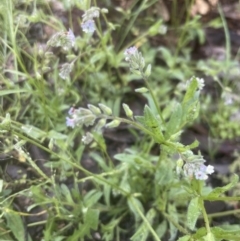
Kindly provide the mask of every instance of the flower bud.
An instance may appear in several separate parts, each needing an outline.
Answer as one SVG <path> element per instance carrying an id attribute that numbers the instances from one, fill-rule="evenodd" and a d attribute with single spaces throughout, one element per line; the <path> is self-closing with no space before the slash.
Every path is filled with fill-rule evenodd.
<path id="1" fill-rule="evenodd" d="M 101 11 L 103 13 L 108 13 L 109 12 L 108 9 L 104 8 L 102 8 Z"/>
<path id="2" fill-rule="evenodd" d="M 43 66 L 45 67 L 42 67 L 42 72 L 45 73 L 51 70 L 51 68 L 47 66 Z"/>
<path id="3" fill-rule="evenodd" d="M 93 105 L 89 104 L 87 105 L 89 109 L 90 110 L 91 110 L 93 114 L 98 115 L 102 114 L 101 113 L 101 110 L 97 107 Z"/>
<path id="4" fill-rule="evenodd" d="M 112 115 L 112 110 L 108 107 L 105 105 L 101 103 L 98 104 L 100 108 L 103 112 L 104 114 L 108 115 Z"/>
<path id="5" fill-rule="evenodd" d="M 121 122 L 118 120 L 114 120 L 105 125 L 106 128 L 113 128 L 118 127 Z"/>
<path id="6" fill-rule="evenodd" d="M 149 77 L 151 74 L 151 64 L 148 64 L 147 68 L 144 74 L 145 74 L 146 77 Z"/>
<path id="7" fill-rule="evenodd" d="M 147 88 L 143 87 L 141 88 L 135 89 L 135 92 L 142 93 L 147 93 L 149 90 Z"/>
<path id="8" fill-rule="evenodd" d="M 35 75 L 37 80 L 41 80 L 42 77 L 40 73 L 37 71 Z"/>
<path id="9" fill-rule="evenodd" d="M 132 118 L 133 116 L 133 112 L 132 111 L 127 104 L 123 103 L 123 105 L 122 105 L 124 109 L 125 113 L 127 117 Z"/>
<path id="10" fill-rule="evenodd" d="M 95 128 L 96 131 L 100 131 L 106 124 L 106 119 L 100 119 L 96 125 Z"/>

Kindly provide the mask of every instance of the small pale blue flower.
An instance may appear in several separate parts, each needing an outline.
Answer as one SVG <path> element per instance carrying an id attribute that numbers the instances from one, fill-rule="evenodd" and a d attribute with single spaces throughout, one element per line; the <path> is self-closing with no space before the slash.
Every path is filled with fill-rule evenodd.
<path id="1" fill-rule="evenodd" d="M 136 53 L 137 51 L 137 47 L 133 46 L 134 47 L 131 47 L 125 50 L 124 54 L 125 56 L 125 60 L 128 61 L 129 61 L 130 57 Z"/>
<path id="2" fill-rule="evenodd" d="M 91 20 L 87 20 L 87 21 L 82 23 L 81 26 L 82 30 L 87 33 L 93 33 L 95 30 L 96 29 L 94 20 L 90 19 Z"/>
<path id="3" fill-rule="evenodd" d="M 70 127 L 74 128 L 75 127 L 75 123 L 74 119 L 72 119 L 68 117 L 66 117 L 66 124 L 69 128 Z"/>
<path id="4" fill-rule="evenodd" d="M 67 31 L 67 36 L 72 45 L 72 48 L 74 46 L 75 42 L 75 36 L 72 30 L 70 28 L 68 32 Z"/>

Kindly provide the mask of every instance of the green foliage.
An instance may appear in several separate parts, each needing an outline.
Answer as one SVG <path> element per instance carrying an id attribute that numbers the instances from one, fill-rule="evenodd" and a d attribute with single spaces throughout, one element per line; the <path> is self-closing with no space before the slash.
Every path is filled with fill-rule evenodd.
<path id="1" fill-rule="evenodd" d="M 174 240 L 185 241 L 240 240 L 239 225 L 227 224 L 215 228 L 211 215 L 206 212 L 204 201 L 239 202 L 238 175 L 232 174 L 224 186 L 212 188 L 205 181 L 214 171 L 211 165 L 206 166 L 202 153 L 195 154 L 192 150 L 198 147 L 199 142 L 195 140 L 192 144 L 182 144 L 181 135 L 196 120 L 210 122 L 212 134 L 223 139 L 239 137 L 239 107 L 238 86 L 233 84 L 239 77 L 231 81 L 227 74 L 238 69 L 238 63 L 230 58 L 229 43 L 227 60 L 222 62 L 213 59 L 192 61 L 192 41 L 198 40 L 200 44 L 206 41 L 200 16 L 190 17 L 190 8 L 186 10 L 186 19 L 176 18 L 177 1 L 173 1 L 171 21 L 167 23 L 157 12 L 159 1 L 129 1 L 127 9 L 116 7 L 114 1 L 63 1 L 54 2 L 33 0 L 11 1 L 4 0 L 0 4 L 1 83 L 0 98 L 0 152 L 0 240 L 43 240 L 47 241 L 106 240 Z M 201 79 L 193 76 L 200 73 L 211 76 L 219 88 L 216 97 L 202 91 L 204 83 Z M 168 28 L 177 40 L 172 46 L 154 47 L 155 38 L 170 38 Z M 223 25 L 227 34 L 224 20 L 222 15 L 220 20 L 211 21 L 206 25 L 218 28 Z M 122 145 L 116 146 L 115 140 L 121 139 L 122 130 L 129 130 L 130 135 L 123 138 Z M 94 21 L 93 29 L 78 29 L 89 20 Z M 35 231 L 31 237 L 29 227 L 35 230 L 44 228 L 38 238 Z M 236 196 L 226 196 L 232 188 Z M 231 173 L 239 171 L 236 166 Z M 65 122 L 68 108 L 67 127 Z M 211 113 L 214 106 L 216 113 Z M 16 173 L 10 174 L 17 167 Z M 60 11 L 64 17 L 59 18 Z M 69 21 L 63 23 L 62 18 Z M 72 30 L 63 26 L 71 26 Z"/>

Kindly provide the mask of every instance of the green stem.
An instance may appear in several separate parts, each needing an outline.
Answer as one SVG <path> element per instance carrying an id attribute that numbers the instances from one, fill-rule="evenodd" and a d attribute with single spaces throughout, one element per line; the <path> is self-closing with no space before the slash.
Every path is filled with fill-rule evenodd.
<path id="1" fill-rule="evenodd" d="M 133 197 L 131 196 L 130 195 L 130 200 L 133 205 L 138 213 L 141 217 L 152 234 L 155 240 L 157 241 L 161 241 L 161 240 L 158 236 L 156 232 L 154 230 L 149 222 L 141 211 L 138 207 L 138 206 L 135 202 Z"/>
<path id="2" fill-rule="evenodd" d="M 149 83 L 148 84 L 148 80 L 144 75 L 143 71 L 141 71 L 142 76 L 147 87 L 153 100 L 158 113 L 161 119 L 163 125 L 165 125 L 164 119 L 160 110 L 160 108 L 158 104 L 158 102 L 155 96 Z"/>
<path id="3" fill-rule="evenodd" d="M 218 3 L 218 9 L 223 25 L 226 41 L 226 67 L 228 68 L 230 62 L 231 52 L 231 48 L 229 32 L 226 20 L 224 16 L 224 14 L 220 3 Z"/>
<path id="4" fill-rule="evenodd" d="M 204 206 L 204 202 L 202 198 L 200 198 L 199 203 L 202 211 L 203 217 L 205 224 L 207 232 L 207 233 L 211 233 L 211 231 L 208 218 L 205 207 Z"/>
<path id="5" fill-rule="evenodd" d="M 94 178 L 107 184 L 115 188 L 120 191 L 123 195 L 128 195 L 130 194 L 123 189 L 118 186 L 113 184 L 105 179 L 99 175 L 92 173 L 84 168 L 80 166 L 68 159 L 54 152 L 53 152 L 32 139 L 24 135 L 17 131 L 13 130 L 11 130 L 14 135 L 18 136 L 24 140 L 25 140 L 35 145 L 45 151 L 55 156 L 61 160 L 65 161 L 65 162 L 70 164 L 74 167 L 80 170 L 85 173 L 85 174 L 89 176 L 93 176 Z M 48 180 L 50 179 L 47 176 Z"/>
<path id="6" fill-rule="evenodd" d="M 208 214 L 208 217 L 211 218 L 221 217 L 230 215 L 234 215 L 240 213 L 240 209 L 236 209 L 228 211 L 214 213 L 212 214 Z"/>
<path id="7" fill-rule="evenodd" d="M 163 213 L 164 217 L 171 223 L 181 232 L 185 234 L 189 234 L 189 232 L 179 224 L 168 214 L 164 212 Z"/>

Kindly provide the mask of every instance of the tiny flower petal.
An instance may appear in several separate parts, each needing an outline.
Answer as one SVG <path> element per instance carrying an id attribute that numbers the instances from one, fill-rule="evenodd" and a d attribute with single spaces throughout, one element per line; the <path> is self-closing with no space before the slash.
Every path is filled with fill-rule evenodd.
<path id="1" fill-rule="evenodd" d="M 73 107 L 71 107 L 68 112 L 69 115 L 73 115 L 75 110 L 75 108 Z"/>
<path id="2" fill-rule="evenodd" d="M 134 46 L 132 47 L 131 47 L 125 50 L 124 54 L 125 56 L 125 60 L 128 61 L 129 61 L 130 57 L 136 53 L 137 52 L 137 48 Z"/>
<path id="3" fill-rule="evenodd" d="M 81 26 L 82 30 L 87 33 L 93 33 L 95 30 L 96 29 L 94 20 L 90 19 L 91 20 L 87 20 L 87 21 L 82 23 Z"/>
<path id="4" fill-rule="evenodd" d="M 75 127 L 75 123 L 74 119 L 72 119 L 68 117 L 66 117 L 66 124 L 69 128 L 70 127 L 74 128 Z"/>
<path id="5" fill-rule="evenodd" d="M 72 30 L 70 28 L 68 32 L 67 31 L 67 36 L 69 40 L 72 44 L 72 48 L 74 46 L 75 42 L 75 36 Z"/>
<path id="6" fill-rule="evenodd" d="M 206 180 L 208 177 L 205 172 L 203 172 L 199 170 L 194 173 L 196 179 L 201 180 Z"/>
<path id="7" fill-rule="evenodd" d="M 214 173 L 214 167 L 210 165 L 209 164 L 206 168 L 206 172 L 207 174 L 211 174 Z"/>

